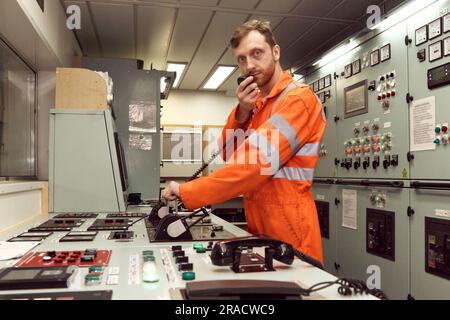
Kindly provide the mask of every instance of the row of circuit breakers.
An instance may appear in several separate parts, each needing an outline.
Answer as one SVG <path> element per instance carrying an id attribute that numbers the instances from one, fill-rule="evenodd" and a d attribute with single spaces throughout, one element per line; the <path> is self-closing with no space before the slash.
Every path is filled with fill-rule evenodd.
<path id="1" fill-rule="evenodd" d="M 450 109 L 448 103 L 450 99 L 450 1 L 438 1 L 375 36 L 369 34 L 360 38 L 360 43 L 347 53 L 310 73 L 304 80 L 321 100 L 327 120 L 327 129 L 319 151 L 320 159 L 315 174 L 314 194 L 322 233 L 325 264 L 327 271 L 346 277 L 367 278 L 367 267 L 375 265 L 381 268 L 381 289 L 394 299 L 403 299 L 409 296 L 417 298 L 450 299 L 450 205 L 448 201 L 450 194 L 450 172 L 447 168 L 450 157 Z M 354 207 L 354 228 L 347 225 L 348 214 Z M 355 193 L 354 203 L 345 200 L 346 192 Z"/>

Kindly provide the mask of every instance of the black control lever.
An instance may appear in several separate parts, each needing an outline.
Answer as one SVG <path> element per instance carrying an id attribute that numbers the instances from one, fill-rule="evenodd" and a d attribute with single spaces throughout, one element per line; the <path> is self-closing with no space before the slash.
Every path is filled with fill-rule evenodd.
<path id="1" fill-rule="evenodd" d="M 193 240 L 192 233 L 191 235 L 190 229 L 194 226 L 199 223 L 204 219 L 209 216 L 209 212 L 204 208 L 202 208 L 189 215 L 184 217 L 177 215 L 168 215 L 162 218 L 160 222 L 156 231 L 155 238 L 156 241 L 171 241 L 175 239 L 180 240 Z M 187 224 L 187 220 L 192 218 L 196 216 L 200 212 L 204 213 L 193 223 L 189 225 Z"/>

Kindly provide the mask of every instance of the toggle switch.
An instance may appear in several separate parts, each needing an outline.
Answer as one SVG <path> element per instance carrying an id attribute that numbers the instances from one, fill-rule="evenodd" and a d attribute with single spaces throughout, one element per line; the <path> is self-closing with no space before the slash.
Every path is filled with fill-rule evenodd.
<path id="1" fill-rule="evenodd" d="M 370 166 L 370 157 L 365 157 L 362 165 L 363 165 L 364 170 L 367 170 Z"/>

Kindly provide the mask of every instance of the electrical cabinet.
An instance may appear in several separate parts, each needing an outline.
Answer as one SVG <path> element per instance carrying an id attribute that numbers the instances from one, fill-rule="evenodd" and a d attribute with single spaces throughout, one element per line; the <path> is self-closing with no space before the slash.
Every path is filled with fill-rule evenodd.
<path id="1" fill-rule="evenodd" d="M 409 218 L 407 214 L 409 199 L 408 189 L 403 187 L 403 181 L 369 180 L 337 180 L 338 185 L 336 194 L 339 204 L 337 211 L 337 257 L 338 273 L 339 277 L 356 278 L 365 281 L 379 281 L 380 289 L 386 293 L 390 299 L 406 299 L 409 293 L 409 240 L 410 236 L 409 227 Z M 352 196 L 348 196 L 345 191 L 349 190 Z M 350 219 L 352 224 L 345 223 Z"/>
<path id="2" fill-rule="evenodd" d="M 450 299 L 450 205 L 448 200 L 450 196 L 450 184 L 434 181 L 418 183 L 412 180 L 410 212 L 412 216 L 411 219 L 411 295 L 416 299 Z"/>
<path id="3" fill-rule="evenodd" d="M 408 111 L 405 96 L 408 90 L 407 65 L 407 48 L 404 41 L 407 23 L 403 22 L 385 31 L 356 48 L 336 61 L 336 69 L 339 76 L 336 86 L 337 94 L 337 112 L 338 116 L 337 127 L 337 176 L 347 178 L 376 178 L 397 179 L 408 178 L 409 166 L 406 156 L 408 149 L 407 123 Z"/>
<path id="4" fill-rule="evenodd" d="M 335 66 L 333 62 L 316 71 L 307 77 L 306 81 L 315 92 L 319 99 L 322 103 L 327 123 L 327 128 L 323 138 L 319 152 L 320 160 L 315 171 L 315 177 L 332 177 L 337 175 L 335 161 L 337 148 L 336 127 L 335 116 L 336 118 L 336 93 Z"/>
<path id="5" fill-rule="evenodd" d="M 313 192 L 320 223 L 322 239 L 322 244 L 324 260 L 324 267 L 327 272 L 337 275 L 335 265 L 336 261 L 337 239 L 337 225 L 336 206 L 335 202 L 336 192 L 336 187 L 333 183 L 333 180 L 328 179 L 315 179 L 314 184 Z"/>
<path id="6" fill-rule="evenodd" d="M 450 1 L 438 1 L 407 20 L 408 30 L 407 34 L 410 41 L 408 48 L 408 60 L 410 105 L 417 103 L 425 98 L 434 97 L 435 103 L 434 123 L 429 121 L 423 123 L 421 129 L 410 133 L 405 130 L 403 134 L 412 140 L 428 139 L 430 147 L 419 151 L 412 151 L 410 167 L 412 179 L 446 180 L 450 179 L 450 174 L 445 170 L 450 153 L 448 126 L 450 122 L 450 109 L 448 105 L 450 88 L 445 80 L 449 77 L 444 66 L 450 62 L 450 33 L 448 29 L 450 18 L 450 14 L 443 14 L 450 6 Z M 421 53 L 425 54 L 425 59 L 421 62 Z M 419 121 L 414 118 L 410 118 L 410 121 Z M 437 84 L 442 86 L 432 87 Z M 424 129 L 423 124 L 428 124 Z M 431 84 L 432 89 L 428 88 Z"/>

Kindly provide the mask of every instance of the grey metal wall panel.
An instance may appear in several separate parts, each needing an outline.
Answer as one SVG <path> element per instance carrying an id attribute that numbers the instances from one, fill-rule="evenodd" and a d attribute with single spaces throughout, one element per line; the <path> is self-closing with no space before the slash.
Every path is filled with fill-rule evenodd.
<path id="1" fill-rule="evenodd" d="M 450 62 L 450 56 L 444 57 L 433 62 L 429 62 L 429 53 L 428 48 L 430 44 L 440 41 L 450 36 L 450 33 L 443 34 L 418 46 L 415 45 L 415 30 L 420 28 L 439 18 L 440 10 L 449 7 L 450 1 L 441 1 L 423 10 L 408 20 L 408 36 L 413 40 L 408 49 L 409 69 L 409 80 L 410 92 L 415 101 L 429 97 L 434 96 L 436 100 L 436 124 L 450 123 L 450 109 L 448 108 L 449 94 L 449 85 L 429 91 L 427 85 L 427 70 Z M 411 178 L 416 179 L 450 179 L 450 175 L 446 170 L 442 170 L 447 166 L 447 160 L 450 156 L 450 145 L 437 145 L 435 150 L 414 152 L 414 159 L 411 163 Z M 426 61 L 420 63 L 417 57 L 418 50 L 426 49 Z M 408 135 L 407 130 L 403 134 Z"/>
<path id="2" fill-rule="evenodd" d="M 83 61 L 83 66 L 93 70 L 108 72 L 114 83 L 114 111 L 117 118 L 116 121 L 117 129 L 121 143 L 124 147 L 128 171 L 129 183 L 129 193 L 141 193 L 143 199 L 157 199 L 159 195 L 160 167 L 160 86 L 160 75 L 158 71 L 141 70 L 137 70 L 138 64 L 136 60 L 120 59 L 105 59 L 85 58 Z M 152 151 L 135 150 L 130 147 L 129 142 L 129 105 L 135 101 L 143 101 L 146 103 L 156 105 L 156 132 L 149 134 L 152 140 Z"/>
<path id="3" fill-rule="evenodd" d="M 368 154 L 360 153 L 361 161 L 365 156 L 369 156 L 371 165 L 366 170 L 361 167 L 357 170 L 353 167 L 349 169 L 338 166 L 338 177 L 356 178 L 361 177 L 372 178 L 400 179 L 409 177 L 409 164 L 406 158 L 406 154 L 409 149 L 408 128 L 408 110 L 405 97 L 408 90 L 407 81 L 407 48 L 404 43 L 404 38 L 406 34 L 406 23 L 403 22 L 384 32 L 339 59 L 337 63 L 337 72 L 341 75 L 337 83 L 337 112 L 340 119 L 337 124 L 338 140 L 337 139 L 338 156 L 341 161 L 347 158 L 354 160 L 359 156 L 355 153 L 346 156 L 344 143 L 348 140 L 359 138 L 363 140 L 367 137 L 384 135 L 388 133 L 392 133 L 392 149 L 388 152 L 378 152 L 381 161 L 378 169 L 373 169 L 372 162 L 377 153 L 372 149 Z M 390 73 L 395 69 L 395 97 L 384 99 L 390 103 L 389 111 L 385 111 L 382 106 L 382 101 L 378 100 L 379 91 L 368 91 L 368 113 L 346 118 L 344 92 L 345 88 L 365 80 L 376 81 L 376 88 L 380 85 L 380 77 Z M 360 58 L 362 66 L 366 55 L 370 61 L 370 53 L 374 50 L 379 49 L 387 44 L 391 44 L 391 58 L 374 66 L 369 66 L 357 74 L 347 78 L 340 74 L 345 71 L 345 66 Z M 397 167 L 391 166 L 384 170 L 382 163 L 386 154 L 393 155 L 398 155 L 399 163 Z M 378 123 L 379 131 L 370 130 L 367 135 L 362 133 L 364 126 L 370 126 L 374 123 Z M 357 137 L 354 133 L 354 128 L 358 128 L 362 131 Z M 374 147 L 375 143 L 371 141 L 369 146 Z M 365 143 L 359 144 L 363 148 Z"/>
<path id="4" fill-rule="evenodd" d="M 409 193 L 408 189 L 404 188 L 397 189 L 393 188 L 386 188 L 368 187 L 347 185 L 345 186 L 338 186 L 337 190 L 338 198 L 342 201 L 338 208 L 337 229 L 337 260 L 340 267 L 338 271 L 339 276 L 358 279 L 365 281 L 369 278 L 368 268 L 371 266 L 380 267 L 381 289 L 387 294 L 390 299 L 406 299 L 409 293 L 409 272 L 410 266 L 409 262 L 410 258 L 409 251 L 409 218 L 406 213 L 409 201 Z M 395 261 L 390 260 L 371 254 L 366 251 L 366 208 L 378 208 L 371 203 L 370 198 L 372 191 L 383 192 L 386 194 L 386 203 L 384 208 L 380 209 L 395 212 Z M 343 222 L 343 206 L 342 189 L 357 190 L 357 229 L 353 230 L 342 226 Z"/>
<path id="5" fill-rule="evenodd" d="M 329 204 L 329 238 L 322 237 L 322 242 L 324 261 L 324 267 L 327 272 L 337 275 L 335 267 L 335 263 L 337 260 L 337 208 L 334 202 L 336 195 L 336 186 L 332 185 L 325 184 L 315 183 L 313 188 L 314 200 L 319 201 L 325 202 Z"/>
<path id="6" fill-rule="evenodd" d="M 331 86 L 324 88 L 317 93 L 319 97 L 330 91 L 330 95 L 323 104 L 325 115 L 326 113 L 327 127 L 321 146 L 322 154 L 315 172 L 315 177 L 333 177 L 337 175 L 337 167 L 334 162 L 334 160 L 337 156 L 337 131 L 336 122 L 334 121 L 334 117 L 337 113 L 336 108 L 337 108 L 336 101 L 336 81 L 334 78 L 335 64 L 332 62 L 306 77 L 306 84 L 312 84 L 330 75 Z"/>
<path id="7" fill-rule="evenodd" d="M 411 189 L 411 206 L 414 210 L 414 214 L 411 220 L 411 295 L 416 299 L 442 299 L 446 300 L 450 299 L 450 285 L 449 280 L 426 272 L 425 269 L 425 217 L 437 218 L 449 221 L 450 217 L 444 217 L 436 215 L 436 210 L 445 210 L 450 211 L 450 205 L 448 200 L 450 195 L 450 191 L 436 190 L 419 190 Z"/>

